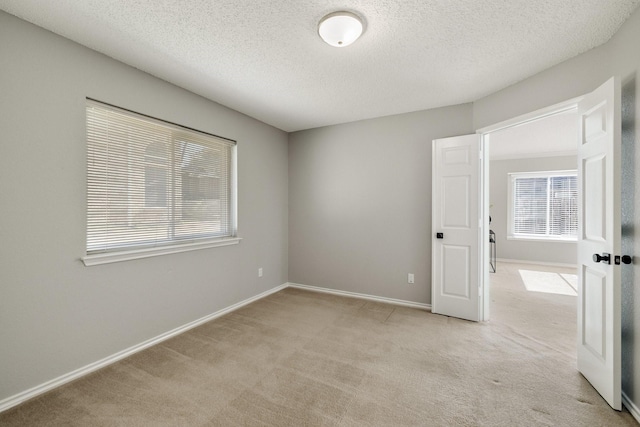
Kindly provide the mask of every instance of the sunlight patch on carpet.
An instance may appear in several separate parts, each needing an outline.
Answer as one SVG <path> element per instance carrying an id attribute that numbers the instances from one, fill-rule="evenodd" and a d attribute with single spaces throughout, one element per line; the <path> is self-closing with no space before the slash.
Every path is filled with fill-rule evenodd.
<path id="1" fill-rule="evenodd" d="M 519 272 L 522 280 L 527 290 L 531 292 L 539 292 L 564 295 L 577 296 L 577 276 L 573 274 L 563 274 L 550 272 L 526 270 L 520 269 Z"/>

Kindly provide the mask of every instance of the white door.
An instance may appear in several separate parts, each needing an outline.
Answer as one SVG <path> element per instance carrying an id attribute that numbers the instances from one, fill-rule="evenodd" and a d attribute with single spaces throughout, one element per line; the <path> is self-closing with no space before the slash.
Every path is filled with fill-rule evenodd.
<path id="1" fill-rule="evenodd" d="M 621 243 L 620 212 L 620 177 L 621 173 L 620 142 L 621 135 L 620 108 L 620 85 L 617 79 L 613 78 L 579 102 L 580 134 L 578 153 L 579 198 L 578 255 L 579 278 L 578 301 L 578 369 L 593 386 L 614 409 L 621 410 L 621 294 L 620 265 L 616 265 L 616 255 L 620 255 Z"/>
<path id="2" fill-rule="evenodd" d="M 480 281 L 483 276 L 480 271 L 482 254 L 480 233 L 483 228 L 480 219 L 481 186 L 480 173 L 480 159 L 481 147 L 479 135 L 468 135 L 450 138 L 433 140 L 432 192 L 432 312 L 445 315 L 476 321 L 480 320 Z"/>

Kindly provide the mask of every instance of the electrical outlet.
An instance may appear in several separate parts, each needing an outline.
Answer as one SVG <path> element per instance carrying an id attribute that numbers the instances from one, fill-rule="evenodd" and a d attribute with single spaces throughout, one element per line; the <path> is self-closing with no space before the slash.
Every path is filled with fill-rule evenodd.
<path id="1" fill-rule="evenodd" d="M 409 273 L 408 276 L 408 283 L 410 284 L 414 284 L 415 282 L 414 278 L 414 274 L 413 273 Z"/>
<path id="2" fill-rule="evenodd" d="M 263 277 L 263 268 L 259 268 L 258 271 L 258 277 Z"/>

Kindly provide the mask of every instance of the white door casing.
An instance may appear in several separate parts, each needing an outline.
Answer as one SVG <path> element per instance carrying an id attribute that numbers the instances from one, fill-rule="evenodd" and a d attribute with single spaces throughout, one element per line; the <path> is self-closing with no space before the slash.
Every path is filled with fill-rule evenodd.
<path id="1" fill-rule="evenodd" d="M 480 218 L 481 187 L 480 170 L 481 136 L 476 134 L 433 140 L 432 171 L 432 312 L 474 321 L 480 320 L 480 294 L 479 289 L 483 275 L 480 270 L 483 252 L 480 247 L 482 241 L 480 234 L 483 228 Z M 442 233 L 442 238 L 437 238 L 437 233 Z"/>
<path id="2" fill-rule="evenodd" d="M 586 95 L 578 104 L 578 113 L 580 120 L 580 134 L 578 152 L 578 191 L 580 195 L 578 205 L 579 218 L 578 235 L 578 266 L 579 282 L 577 312 L 578 342 L 577 362 L 579 371 L 614 409 L 621 410 L 621 286 L 620 265 L 615 265 L 614 256 L 620 255 L 621 245 L 620 211 L 621 201 L 620 177 L 621 173 L 621 160 L 620 83 L 616 78 L 612 78 L 590 94 Z M 610 264 L 593 260 L 595 255 L 610 254 Z"/>

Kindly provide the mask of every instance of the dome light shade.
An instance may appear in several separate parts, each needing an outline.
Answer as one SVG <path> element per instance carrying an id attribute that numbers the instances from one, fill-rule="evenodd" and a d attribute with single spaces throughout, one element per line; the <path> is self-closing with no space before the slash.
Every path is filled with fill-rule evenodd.
<path id="1" fill-rule="evenodd" d="M 345 47 L 356 41 L 362 33 L 364 28 L 362 21 L 358 16 L 350 12 L 341 11 L 326 15 L 319 23 L 318 32 L 321 38 L 330 45 L 336 47 Z"/>

